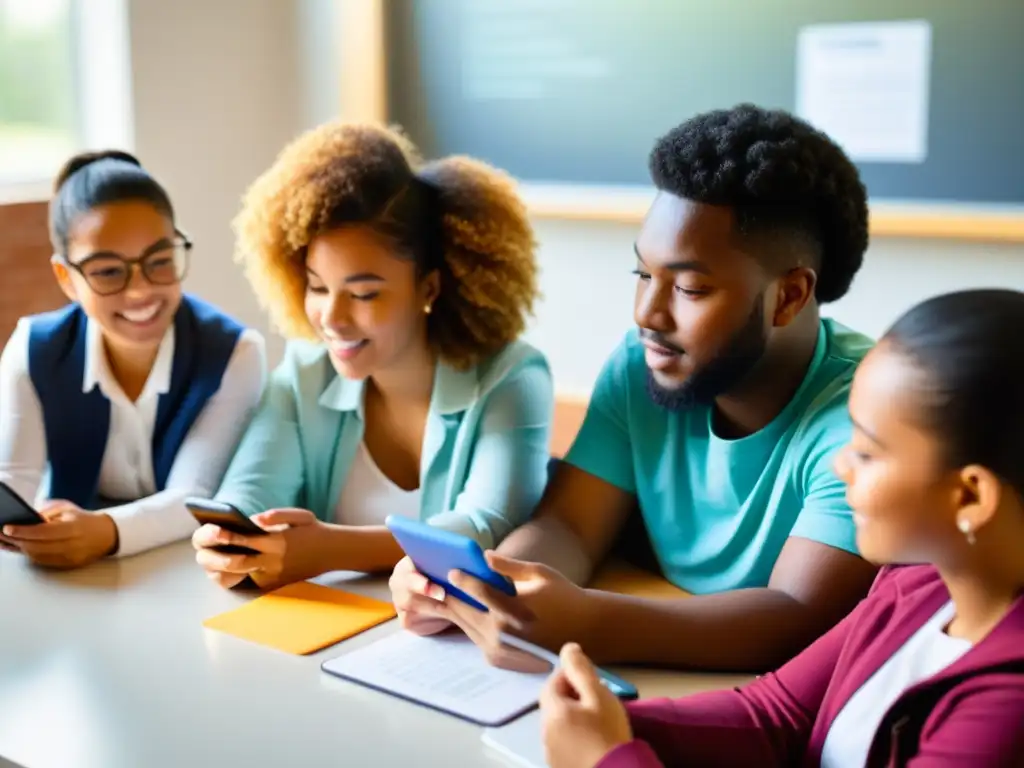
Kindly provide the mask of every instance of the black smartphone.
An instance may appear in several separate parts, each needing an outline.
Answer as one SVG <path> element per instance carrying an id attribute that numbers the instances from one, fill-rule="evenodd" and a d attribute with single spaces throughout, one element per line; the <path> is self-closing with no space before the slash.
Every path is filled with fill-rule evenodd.
<path id="1" fill-rule="evenodd" d="M 265 535 L 266 531 L 259 527 L 249 518 L 236 508 L 229 504 L 208 499 L 189 497 L 184 502 L 186 507 L 197 521 L 201 524 L 212 524 L 234 533 L 249 536 Z M 216 551 L 231 554 L 259 554 L 256 550 L 248 547 L 233 545 L 219 545 L 211 548 Z"/>
<path id="2" fill-rule="evenodd" d="M 0 527 L 7 525 L 32 525 L 44 523 L 45 519 L 30 505 L 5 483 L 0 482 Z"/>

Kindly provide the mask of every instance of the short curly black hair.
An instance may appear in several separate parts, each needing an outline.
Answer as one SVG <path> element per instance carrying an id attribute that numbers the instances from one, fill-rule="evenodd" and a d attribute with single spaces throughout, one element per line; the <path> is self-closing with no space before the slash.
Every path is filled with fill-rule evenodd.
<path id="1" fill-rule="evenodd" d="M 754 235 L 766 234 L 787 240 L 791 258 L 798 259 L 809 250 L 817 276 L 815 295 L 819 303 L 833 302 L 845 295 L 862 263 L 869 239 L 867 193 L 857 168 L 834 140 L 786 111 L 765 109 L 751 104 L 742 104 L 728 110 L 715 110 L 694 116 L 658 139 L 649 157 L 649 171 L 657 189 L 696 202 L 733 208 L 739 233 Z"/>

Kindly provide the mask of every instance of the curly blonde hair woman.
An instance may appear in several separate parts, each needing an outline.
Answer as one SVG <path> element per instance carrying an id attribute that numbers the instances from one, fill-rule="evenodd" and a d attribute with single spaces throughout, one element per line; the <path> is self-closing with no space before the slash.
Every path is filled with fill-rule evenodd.
<path id="1" fill-rule="evenodd" d="M 230 588 L 249 577 L 260 587 L 274 586 L 336 569 L 373 571 L 390 570 L 403 554 L 383 524 L 386 514 L 403 515 L 472 537 L 490 548 L 529 516 L 545 485 L 553 394 L 550 371 L 541 353 L 519 340 L 537 294 L 535 243 L 525 210 L 509 177 L 475 160 L 456 156 L 425 164 L 403 134 L 380 126 L 339 122 L 322 126 L 296 139 L 249 189 L 237 218 L 238 260 L 276 327 L 292 339 L 217 496 L 273 532 L 249 538 L 212 526 L 200 527 L 193 539 L 199 562 L 219 584 Z M 256 554 L 225 553 L 223 545 L 250 547 Z"/>

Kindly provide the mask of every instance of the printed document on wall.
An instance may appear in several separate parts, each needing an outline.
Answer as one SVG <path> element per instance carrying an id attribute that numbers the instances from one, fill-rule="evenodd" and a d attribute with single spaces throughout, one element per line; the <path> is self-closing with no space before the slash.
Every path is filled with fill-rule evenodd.
<path id="1" fill-rule="evenodd" d="M 828 134 L 857 162 L 923 163 L 927 156 L 929 95 L 932 37 L 931 24 L 923 20 L 812 25 L 801 28 L 798 38 L 796 70 L 796 110 L 801 117 Z"/>

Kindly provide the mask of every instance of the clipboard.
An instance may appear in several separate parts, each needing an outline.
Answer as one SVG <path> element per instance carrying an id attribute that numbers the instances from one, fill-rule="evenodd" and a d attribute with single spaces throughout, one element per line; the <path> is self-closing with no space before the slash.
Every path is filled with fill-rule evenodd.
<path id="1" fill-rule="evenodd" d="M 502 727 L 485 729 L 481 739 L 483 744 L 498 755 L 505 761 L 519 768 L 548 768 L 541 732 L 542 722 L 540 710 L 535 710 Z"/>
<path id="2" fill-rule="evenodd" d="M 532 674 L 500 669 L 489 664 L 481 651 L 462 632 L 423 637 L 407 632 L 399 631 L 375 642 L 323 662 L 322 671 L 333 676 L 416 705 L 435 710 L 483 727 L 499 727 L 536 708 L 549 673 Z"/>

